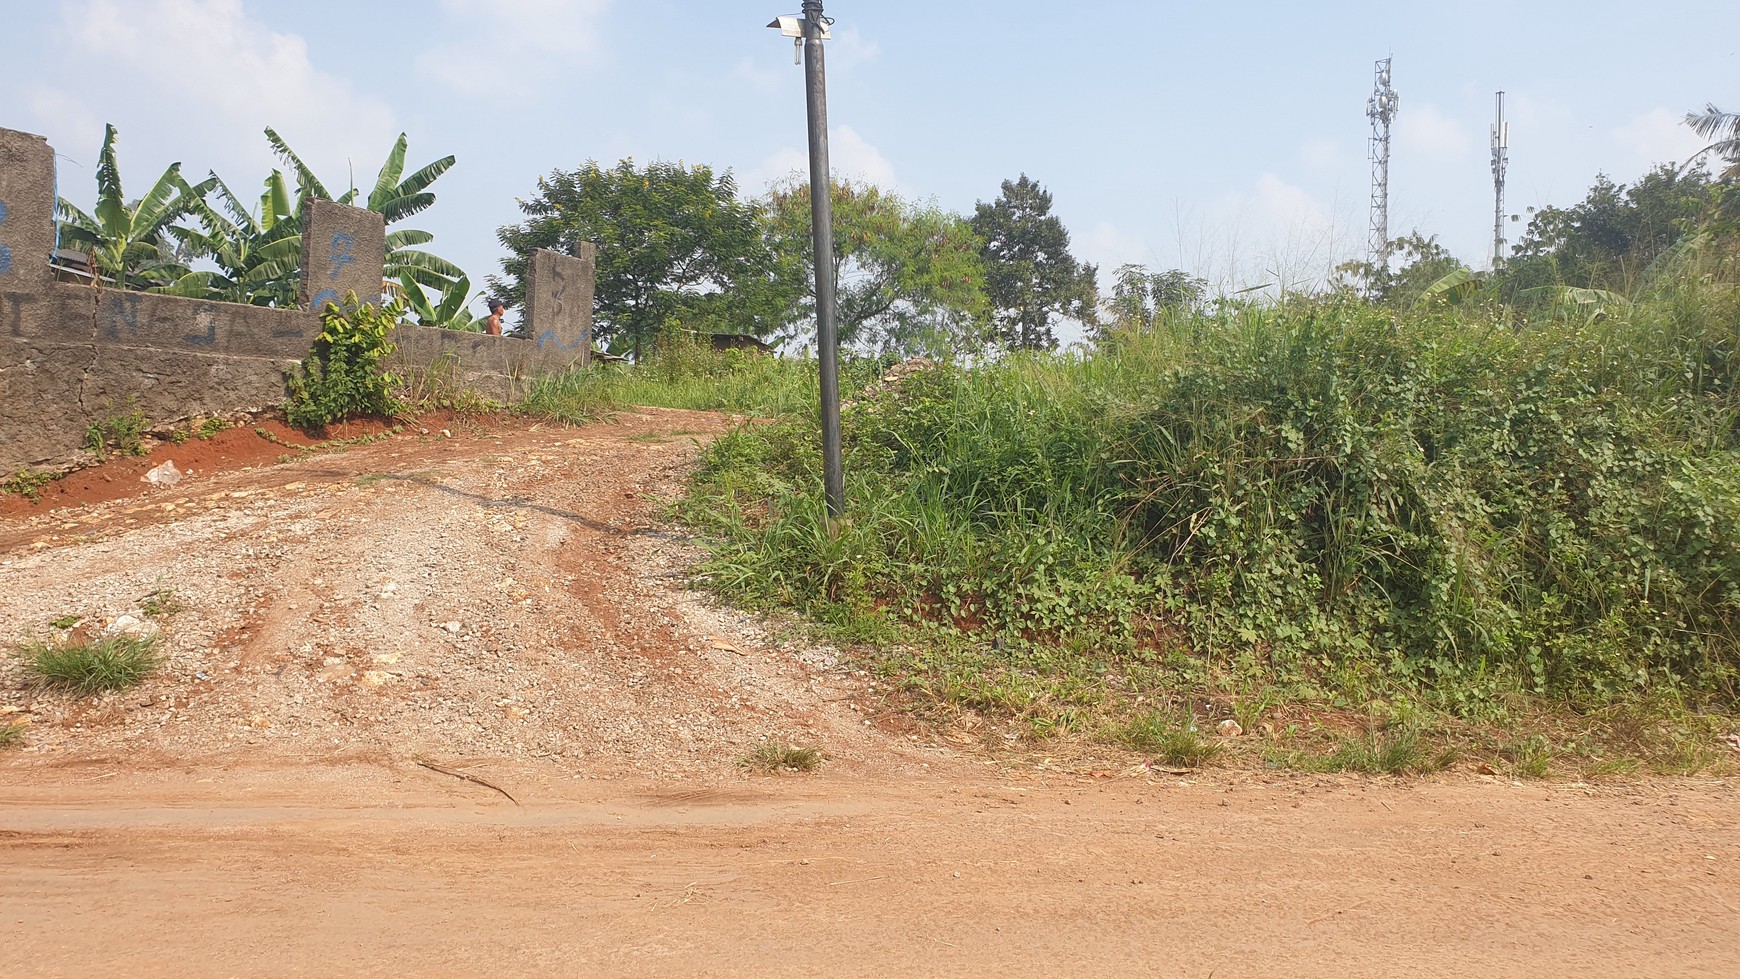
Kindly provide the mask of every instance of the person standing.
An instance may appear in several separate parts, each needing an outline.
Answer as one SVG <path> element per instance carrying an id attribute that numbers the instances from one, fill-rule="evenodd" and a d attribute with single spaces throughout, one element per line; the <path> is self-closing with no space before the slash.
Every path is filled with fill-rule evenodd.
<path id="1" fill-rule="evenodd" d="M 503 336 L 502 320 L 505 309 L 504 303 L 498 298 L 489 298 L 488 303 L 490 313 L 486 321 L 485 329 L 488 334 L 494 336 Z"/>

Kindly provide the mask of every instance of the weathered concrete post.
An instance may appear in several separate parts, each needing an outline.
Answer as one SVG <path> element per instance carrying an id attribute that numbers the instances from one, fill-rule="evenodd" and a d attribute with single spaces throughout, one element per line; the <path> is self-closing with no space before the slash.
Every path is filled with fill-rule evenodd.
<path id="1" fill-rule="evenodd" d="M 529 258 L 526 279 L 525 330 L 542 358 L 560 357 L 584 367 L 590 362 L 596 255 L 595 245 L 583 242 L 576 257 L 542 249 L 534 251 Z"/>
<path id="2" fill-rule="evenodd" d="M 318 314 L 330 303 L 342 305 L 349 293 L 354 292 L 360 303 L 379 305 L 381 300 L 385 244 L 384 219 L 379 213 L 311 198 L 305 202 L 302 217 L 302 254 L 301 301 Z"/>
<path id="3" fill-rule="evenodd" d="M 49 261 L 55 246 L 54 201 L 54 152 L 43 137 L 7 129 L 0 129 L 0 298 L 0 321 L 7 335 L 19 336 L 23 333 L 20 321 L 23 307 L 39 298 L 53 279 Z"/>

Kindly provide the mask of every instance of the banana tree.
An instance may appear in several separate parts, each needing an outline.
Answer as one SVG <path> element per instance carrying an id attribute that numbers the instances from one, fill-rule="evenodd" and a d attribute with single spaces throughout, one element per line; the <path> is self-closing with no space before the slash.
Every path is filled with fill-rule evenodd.
<path id="1" fill-rule="evenodd" d="M 196 212 L 201 228 L 173 227 L 168 232 L 196 255 L 211 259 L 218 271 L 192 274 L 185 279 L 191 289 L 202 283 L 211 297 L 251 305 L 288 307 L 295 304 L 298 292 L 300 243 L 295 214 L 283 173 L 275 169 L 266 179 L 257 208 L 250 209 L 235 192 L 213 174 L 220 209 L 202 201 Z"/>
<path id="2" fill-rule="evenodd" d="M 447 283 L 446 288 L 436 290 L 440 297 L 439 301 L 432 301 L 424 283 L 407 274 L 399 279 L 397 292 L 416 316 L 420 325 L 475 332 L 482 332 L 481 322 L 464 306 L 471 292 L 469 279 L 463 275 Z"/>
<path id="3" fill-rule="evenodd" d="M 295 176 L 299 187 L 295 220 L 299 222 L 301 202 L 312 197 L 352 206 L 360 206 L 381 214 L 389 227 L 434 205 L 436 196 L 427 188 L 456 163 L 454 155 L 445 156 L 405 176 L 408 137 L 401 132 L 379 172 L 373 187 L 365 199 L 354 185 L 336 196 L 271 127 L 264 130 L 269 144 Z M 445 293 L 447 285 L 465 276 L 462 270 L 444 259 L 415 247 L 433 241 L 432 233 L 407 228 L 387 234 L 384 274 L 388 280 L 400 280 L 406 276 Z"/>
<path id="4" fill-rule="evenodd" d="M 56 199 L 62 241 L 88 253 L 94 273 L 110 278 L 119 288 L 173 289 L 190 275 L 183 253 L 172 246 L 170 228 L 179 220 L 196 212 L 216 183 L 215 177 L 190 186 L 180 173 L 180 163 L 171 164 L 142 198 L 129 202 L 124 194 L 116 154 L 117 129 L 107 124 L 96 172 L 98 198 L 92 213 L 87 213 L 64 198 Z"/>

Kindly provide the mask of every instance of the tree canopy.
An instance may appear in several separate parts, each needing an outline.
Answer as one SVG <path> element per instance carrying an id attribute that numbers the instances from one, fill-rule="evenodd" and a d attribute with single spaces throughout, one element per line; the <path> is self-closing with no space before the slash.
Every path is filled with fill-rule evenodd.
<path id="1" fill-rule="evenodd" d="M 982 344 L 981 332 L 988 313 L 980 240 L 963 217 L 934 208 L 914 204 L 869 184 L 846 181 L 833 184 L 834 250 L 840 343 L 877 353 L 939 356 L 976 351 Z M 801 270 L 802 284 L 788 309 L 789 323 L 795 326 L 812 322 L 815 314 L 810 188 L 806 182 L 775 187 L 766 200 L 775 249 Z"/>
<path id="2" fill-rule="evenodd" d="M 655 161 L 641 168 L 627 158 L 608 170 L 592 159 L 573 171 L 556 170 L 538 181 L 538 194 L 519 203 L 526 220 L 498 229 L 498 238 L 512 253 L 503 262 L 503 275 L 488 279 L 497 295 L 512 306 L 524 302 L 524 278 L 530 253 L 541 248 L 572 254 L 583 241 L 597 246 L 594 335 L 615 350 L 640 350 L 670 321 L 704 319 L 712 325 L 758 336 L 768 336 L 784 323 L 790 293 L 756 207 L 738 199 L 735 181 L 729 173 L 717 174 L 708 166 Z"/>
<path id="3" fill-rule="evenodd" d="M 1097 294 L 1096 267 L 1081 263 L 1069 252 L 1070 238 L 1060 219 L 1051 214 L 1052 195 L 1024 173 L 1015 181 L 1002 181 L 1000 197 L 990 203 L 979 202 L 970 226 L 985 241 L 982 250 L 987 272 L 987 290 L 993 311 L 992 325 L 995 338 L 1007 349 L 1050 350 L 1058 346 L 1054 328 L 1060 319 L 1075 319 L 1092 327 L 1096 317 Z"/>

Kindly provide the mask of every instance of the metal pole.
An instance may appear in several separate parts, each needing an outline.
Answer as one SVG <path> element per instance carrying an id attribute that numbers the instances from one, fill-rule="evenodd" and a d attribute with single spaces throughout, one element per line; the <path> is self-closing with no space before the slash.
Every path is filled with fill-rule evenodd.
<path id="1" fill-rule="evenodd" d="M 844 499 L 838 373 L 838 347 L 836 325 L 836 285 L 834 271 L 830 173 L 828 151 L 825 74 L 822 33 L 824 25 L 822 0 L 803 0 L 805 66 L 812 205 L 812 230 L 818 339 L 825 495 L 830 518 L 843 515 Z"/>

